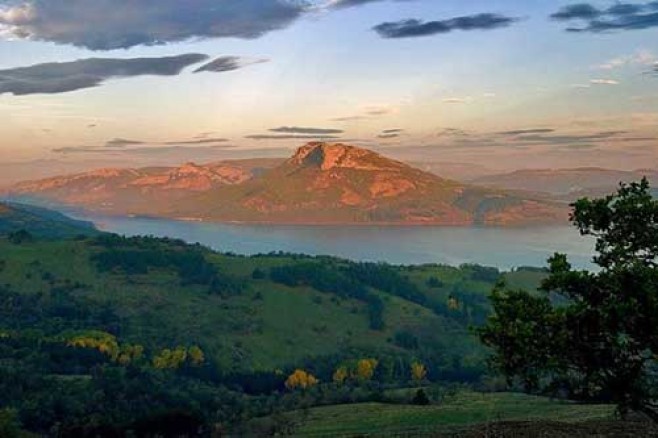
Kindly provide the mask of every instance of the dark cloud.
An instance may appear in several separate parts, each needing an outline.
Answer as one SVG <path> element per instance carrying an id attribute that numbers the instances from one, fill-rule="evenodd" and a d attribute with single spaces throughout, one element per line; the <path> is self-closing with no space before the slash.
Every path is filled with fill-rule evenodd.
<path id="1" fill-rule="evenodd" d="M 249 59 L 236 56 L 222 56 L 200 67 L 194 71 L 194 73 L 205 72 L 226 72 L 240 69 L 249 65 L 268 62 L 270 60 L 264 59 Z"/>
<path id="2" fill-rule="evenodd" d="M 395 129 L 386 129 L 382 131 L 383 134 L 387 134 L 400 133 L 404 132 L 404 129 L 401 129 L 397 128 Z"/>
<path id="3" fill-rule="evenodd" d="M 378 138 L 383 139 L 390 139 L 399 138 L 401 134 L 397 133 L 383 133 L 378 135 Z"/>
<path id="4" fill-rule="evenodd" d="M 140 141 L 121 138 L 114 138 L 116 139 L 109 140 L 105 145 L 105 147 L 110 148 L 120 148 L 128 146 L 145 144 L 143 143 L 145 142 Z"/>
<path id="5" fill-rule="evenodd" d="M 539 134 L 523 135 L 518 136 L 513 140 L 518 142 L 527 143 L 556 144 L 583 143 L 589 143 L 594 141 L 611 139 L 627 133 L 626 131 L 607 131 L 590 134 L 580 135 L 543 135 Z"/>
<path id="6" fill-rule="evenodd" d="M 94 0 L 27 0 L 20 2 L 12 0 L 0 0 L 0 26 L 14 38 L 47 41 L 62 44 L 68 44 L 95 50 L 108 50 L 126 48 L 141 45 L 157 45 L 188 40 L 194 38 L 212 38 L 233 37 L 250 39 L 259 37 L 269 32 L 287 27 L 301 16 L 309 8 L 305 2 L 273 0 L 193 0 Z"/>
<path id="7" fill-rule="evenodd" d="M 555 132 L 555 129 L 545 128 L 530 128 L 528 129 L 524 129 L 508 131 L 498 132 L 499 135 L 509 136 L 513 136 L 531 134 L 543 134 Z"/>
<path id="8" fill-rule="evenodd" d="M 175 141 L 168 141 L 163 144 L 170 145 L 185 145 L 206 144 L 221 143 L 228 142 L 230 139 L 222 138 L 204 138 L 200 139 L 193 140 Z"/>
<path id="9" fill-rule="evenodd" d="M 281 127 L 269 129 L 270 132 L 282 133 L 291 134 L 308 134 L 310 135 L 317 134 L 323 135 L 328 134 L 342 134 L 344 131 L 340 129 L 326 128 L 303 127 L 291 126 L 285 126 Z"/>
<path id="10" fill-rule="evenodd" d="M 550 16 L 555 20 L 568 22 L 575 21 L 581 22 L 582 26 L 566 28 L 571 32 L 603 32 L 621 30 L 634 30 L 658 27 L 658 0 L 644 3 L 617 3 L 605 9 L 598 8 L 588 3 L 580 3 L 566 6 Z"/>
<path id="11" fill-rule="evenodd" d="M 303 139 L 339 139 L 342 137 L 327 135 L 285 135 L 287 134 L 280 135 L 258 134 L 251 135 L 245 136 L 245 138 L 255 140 L 280 140 Z"/>
<path id="12" fill-rule="evenodd" d="M 568 5 L 564 7 L 557 12 L 551 15 L 554 20 L 565 21 L 577 19 L 589 20 L 599 18 L 602 14 L 601 10 L 587 3 L 580 3 L 578 4 Z"/>
<path id="13" fill-rule="evenodd" d="M 484 13 L 475 15 L 459 17 L 446 20 L 424 22 L 416 19 L 409 19 L 396 22 L 387 22 L 379 24 L 373 28 L 382 38 L 397 38 L 420 37 L 447 33 L 458 30 L 466 31 L 481 30 L 489 30 L 508 27 L 519 19 L 491 13 Z"/>
<path id="14" fill-rule="evenodd" d="M 207 55 L 193 53 L 174 56 L 155 58 L 111 59 L 93 58 L 69 62 L 37 64 L 32 66 L 0 70 L 0 94 L 9 93 L 16 95 L 41 94 L 50 94 L 61 93 L 99 86 L 109 79 L 131 77 L 145 75 L 172 76 L 178 75 L 184 68 L 207 59 Z"/>
<path id="15" fill-rule="evenodd" d="M 331 7 L 336 8 L 344 8 L 358 6 L 371 3 L 379 2 L 385 0 L 334 0 L 331 5 Z M 412 0 L 395 0 L 400 2 L 405 1 L 414 1 Z"/>

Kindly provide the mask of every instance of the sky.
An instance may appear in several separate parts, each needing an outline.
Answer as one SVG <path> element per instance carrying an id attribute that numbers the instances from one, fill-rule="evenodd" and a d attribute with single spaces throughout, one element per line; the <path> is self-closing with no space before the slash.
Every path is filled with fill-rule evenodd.
<path id="1" fill-rule="evenodd" d="M 230 158 L 286 156 L 307 141 L 321 139 L 360 145 L 397 158 L 418 162 L 466 163 L 499 171 L 527 168 L 592 166 L 625 169 L 658 168 L 658 1 L 468 0 L 66 0 L 0 0 L 0 164 L 29 172 L 32 165 L 53 170 L 117 165 L 138 166 L 212 161 Z"/>

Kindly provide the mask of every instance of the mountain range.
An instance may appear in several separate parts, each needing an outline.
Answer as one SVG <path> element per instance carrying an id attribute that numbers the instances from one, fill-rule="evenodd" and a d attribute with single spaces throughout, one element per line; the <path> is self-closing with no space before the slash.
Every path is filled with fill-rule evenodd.
<path id="1" fill-rule="evenodd" d="M 484 176 L 472 180 L 473 184 L 507 190 L 521 190 L 541 193 L 564 200 L 573 201 L 584 196 L 593 197 L 603 196 L 615 191 L 620 182 L 626 182 L 637 181 L 646 176 L 655 188 L 658 183 L 658 171 L 651 169 L 641 169 L 629 171 L 590 167 L 588 168 L 558 169 L 524 169 L 508 173 Z"/>
<path id="2" fill-rule="evenodd" d="M 563 222 L 567 216 L 566 204 L 540 198 L 529 194 L 482 187 L 445 179 L 366 149 L 343 144 L 313 142 L 301 147 L 288 160 L 239 160 L 200 165 L 190 163 L 174 168 L 108 169 L 17 184 L 5 193 L 13 197 L 30 197 L 79 207 L 99 213 L 121 215 L 144 215 L 191 220 L 252 223 L 359 224 L 514 225 Z"/>

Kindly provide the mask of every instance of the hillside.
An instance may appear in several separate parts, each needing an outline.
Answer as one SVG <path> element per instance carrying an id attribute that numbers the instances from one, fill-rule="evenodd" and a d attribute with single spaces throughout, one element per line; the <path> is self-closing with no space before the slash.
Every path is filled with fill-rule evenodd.
<path id="1" fill-rule="evenodd" d="M 620 426 L 612 424 L 613 408 L 608 405 L 583 405 L 522 394 L 498 393 L 481 394 L 468 392 L 451 395 L 441 394 L 441 402 L 435 405 L 423 406 L 370 403 L 311 408 L 306 415 L 294 411 L 287 415 L 288 423 L 293 435 L 298 437 L 337 436 L 347 437 L 364 436 L 384 437 L 395 436 L 408 436 L 473 437 L 506 436 L 514 437 L 527 435 L 488 435 L 485 430 L 496 426 L 494 422 L 544 421 L 549 420 L 560 421 L 563 428 L 588 431 L 582 422 L 608 420 L 607 426 L 619 432 Z M 272 418 L 255 419 L 249 424 L 256 435 L 273 422 Z M 538 422 L 534 434 L 527 437 L 535 437 L 541 429 Z M 485 434 L 481 434 L 477 429 L 484 429 Z M 524 428 L 518 427 L 520 434 Z"/>
<path id="2" fill-rule="evenodd" d="M 478 350 L 477 344 L 468 332 L 468 324 L 482 320 L 488 312 L 487 293 L 499 275 L 496 270 L 473 267 L 455 268 L 432 266 L 405 269 L 371 264 L 358 264 L 333 258 L 279 255 L 246 257 L 224 255 L 174 241 L 143 238 L 123 239 L 106 234 L 90 240 L 24 242 L 19 245 L 0 239 L 3 268 L 0 272 L 0 284 L 7 284 L 8 291 L 34 297 L 68 284 L 61 298 L 67 306 L 107 310 L 110 320 L 84 328 L 113 331 L 114 323 L 121 322 L 121 340 L 157 348 L 198 343 L 221 369 L 243 372 L 274 369 L 301 363 L 313 356 L 328 356 L 361 350 L 389 354 L 408 354 L 420 345 L 448 351 L 457 356 Z M 400 348 L 395 339 L 400 332 L 417 340 Z M 373 302 L 384 307 L 375 315 L 369 310 Z M 450 298 L 458 300 L 459 307 L 450 308 Z M 387 280 L 374 284 L 373 275 Z M 427 284 L 431 277 L 437 278 L 434 286 Z"/>
<path id="3" fill-rule="evenodd" d="M 566 218 L 566 211 L 562 206 L 502 192 L 469 186 L 422 171 L 400 162 L 389 159 L 371 151 L 343 144 L 310 143 L 300 148 L 286 162 L 256 178 L 237 185 L 224 187 L 184 199 L 163 215 L 171 217 L 192 217 L 205 220 L 275 223 L 351 223 L 463 225 L 481 224 L 486 225 L 510 225 L 560 222 Z"/>
<path id="4" fill-rule="evenodd" d="M 565 222 L 568 210 L 563 205 L 523 195 L 471 186 L 445 179 L 367 150 L 347 145 L 315 142 L 303 146 L 289 159 L 277 165 L 276 159 L 264 162 L 272 168 L 255 165 L 253 161 L 226 162 L 202 166 L 189 164 L 173 169 L 113 169 L 19 184 L 10 189 L 11 196 L 40 198 L 83 207 L 98 212 L 122 215 L 149 215 L 183 219 L 234 222 L 331 224 L 356 223 L 389 224 L 394 223 L 448 225 L 520 225 Z"/>
<path id="5" fill-rule="evenodd" d="M 154 167 L 131 169 L 110 168 L 19 183 L 5 190 L 6 195 L 17 198 L 28 196 L 42 200 L 83 207 L 89 210 L 120 214 L 147 214 L 159 209 L 166 208 L 178 200 L 192 194 L 211 190 L 221 186 L 241 183 L 280 163 L 278 159 L 251 159 L 243 160 L 224 161 L 200 165 L 190 162 L 178 167 Z"/>
<path id="6" fill-rule="evenodd" d="M 333 258 L 278 254 L 246 258 L 217 253 L 172 239 L 129 238 L 103 234 L 86 239 L 17 241 L 0 238 L 0 405 L 15 408 L 27 430 L 44 433 L 57 423 L 67 432 L 61 436 L 97 436 L 99 427 L 117 428 L 138 427 L 134 422 L 174 408 L 199 414 L 204 422 L 229 422 L 272 413 L 273 408 L 298 409 L 304 402 L 295 397 L 289 400 L 283 383 L 293 370 L 304 367 L 328 385 L 338 367 L 354 367 L 356 362 L 370 357 L 377 361 L 377 373 L 368 379 L 388 387 L 407 386 L 411 361 L 421 361 L 428 367 L 427 379 L 457 382 L 477 382 L 484 375 L 484 351 L 467 327 L 481 323 L 490 310 L 486 295 L 501 275 L 497 270 L 475 266 L 456 268 L 441 266 L 403 267 L 350 262 Z M 542 274 L 529 271 L 505 274 L 512 284 L 540 281 Z M 362 392 L 356 382 L 351 400 L 373 400 L 370 391 Z M 323 395 L 324 403 L 342 396 L 329 387 Z"/>
<path id="7" fill-rule="evenodd" d="M 72 237 L 80 235 L 93 235 L 98 233 L 93 224 L 87 222 L 75 220 L 57 212 L 37 207 L 19 204 L 0 203 L 0 235 L 4 235 L 22 230 L 24 230 L 37 237 L 52 238 Z"/>
<path id="8" fill-rule="evenodd" d="M 566 211 L 559 205 L 466 185 L 425 172 L 368 150 L 342 144 L 310 143 L 299 149 L 289 160 L 258 178 L 240 184 L 186 199 L 166 214 L 172 216 L 193 217 L 209 220 L 253 222 L 314 223 L 389 223 L 459 225 L 483 224 L 490 225 L 509 225 L 558 222 L 566 218 Z"/>
<path id="9" fill-rule="evenodd" d="M 592 197 L 601 196 L 615 191 L 620 182 L 626 182 L 637 181 L 646 176 L 654 187 L 658 182 L 658 170 L 642 169 L 631 171 L 626 171 L 596 168 L 576 168 L 572 169 L 532 169 L 520 170 L 509 173 L 482 177 L 472 180 L 474 184 L 508 190 L 522 190 L 545 193 L 571 201 L 586 196 Z"/>

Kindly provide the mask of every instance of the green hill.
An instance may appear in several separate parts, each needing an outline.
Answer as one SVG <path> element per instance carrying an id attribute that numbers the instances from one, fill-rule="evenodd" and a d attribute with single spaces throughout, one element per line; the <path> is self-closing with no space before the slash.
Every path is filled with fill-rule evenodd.
<path id="1" fill-rule="evenodd" d="M 59 423 L 63 436 L 94 436 L 158 425 L 174 420 L 202 426 L 232 427 L 251 418 L 309 405 L 376 401 L 381 388 L 408 388 L 412 362 L 426 366 L 426 380 L 480 385 L 485 373 L 485 352 L 468 328 L 483 321 L 489 311 L 487 293 L 503 274 L 511 284 L 536 284 L 544 273 L 530 270 L 501 274 L 495 269 L 476 266 L 451 267 L 436 265 L 407 267 L 351 262 L 335 258 L 280 254 L 246 257 L 222 254 L 176 240 L 145 237 L 125 238 L 105 233 L 85 238 L 19 240 L 0 237 L 0 408 L 14 408 L 26 429 L 43 434 Z M 307 370 L 319 380 L 319 387 L 308 393 L 287 390 L 284 382 L 295 369 Z M 376 365 L 363 381 L 360 363 L 371 359 Z M 333 383 L 338 368 L 346 370 L 346 383 Z"/>
<path id="2" fill-rule="evenodd" d="M 75 220 L 55 211 L 29 205 L 0 202 L 0 235 L 12 233 L 17 231 L 24 230 L 37 237 L 52 238 L 74 237 L 80 235 L 93 235 L 98 233 L 93 224 L 87 222 Z"/>

